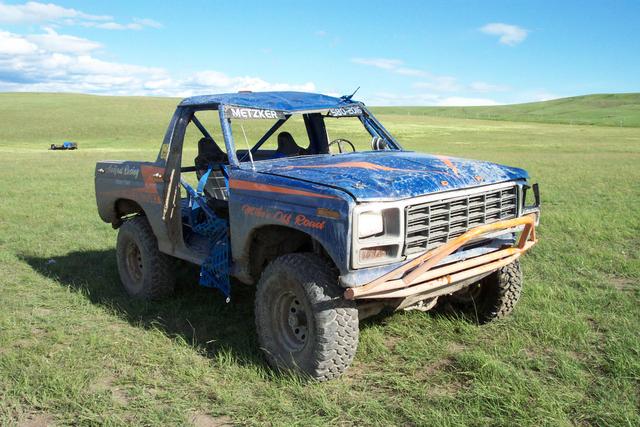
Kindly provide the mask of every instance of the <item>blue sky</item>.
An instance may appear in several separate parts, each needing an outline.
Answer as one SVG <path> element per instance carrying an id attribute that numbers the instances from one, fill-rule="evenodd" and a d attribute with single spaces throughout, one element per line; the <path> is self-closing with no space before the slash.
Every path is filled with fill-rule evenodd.
<path id="1" fill-rule="evenodd" d="M 124 95 L 180 96 L 241 90 L 303 90 L 345 95 L 360 86 L 359 98 L 372 105 L 474 105 L 523 102 L 592 93 L 640 92 L 640 1 L 555 1 L 551 2 L 487 1 L 360 1 L 191 1 L 187 3 L 155 1 L 55 1 L 51 3 L 0 1 L 0 91 L 56 91 Z"/>

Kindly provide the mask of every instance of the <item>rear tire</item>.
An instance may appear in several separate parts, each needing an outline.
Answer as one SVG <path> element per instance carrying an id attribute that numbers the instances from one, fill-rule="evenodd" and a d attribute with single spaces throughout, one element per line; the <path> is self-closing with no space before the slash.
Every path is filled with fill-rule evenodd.
<path id="1" fill-rule="evenodd" d="M 340 376 L 350 365 L 356 353 L 359 335 L 358 312 L 354 302 L 343 299 L 343 290 L 337 285 L 337 277 L 325 260 L 314 254 L 287 254 L 276 259 L 269 264 L 262 274 L 257 287 L 255 306 L 255 319 L 259 343 L 270 365 L 279 369 L 295 371 L 309 376 L 320 381 L 328 380 Z"/>
<path id="2" fill-rule="evenodd" d="M 462 290 L 457 292 L 449 297 L 452 304 L 460 308 L 481 323 L 487 323 L 508 316 L 513 310 L 521 295 L 523 283 L 523 278 L 519 260 L 517 260 L 499 269 L 490 275 Z"/>
<path id="3" fill-rule="evenodd" d="M 124 222 L 119 229 L 116 248 L 118 270 L 123 285 L 128 294 L 134 297 L 149 300 L 159 299 L 172 294 L 175 286 L 175 263 L 174 259 L 158 250 L 157 240 L 146 218 L 142 216 L 137 216 Z"/>

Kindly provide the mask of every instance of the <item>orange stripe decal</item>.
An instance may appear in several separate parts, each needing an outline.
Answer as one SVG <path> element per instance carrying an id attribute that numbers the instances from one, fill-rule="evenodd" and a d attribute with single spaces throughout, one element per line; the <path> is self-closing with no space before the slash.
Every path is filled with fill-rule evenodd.
<path id="1" fill-rule="evenodd" d="M 435 156 L 439 159 L 447 166 L 453 171 L 456 176 L 459 175 L 458 169 L 457 168 L 448 157 L 444 156 Z"/>
<path id="2" fill-rule="evenodd" d="M 320 198 L 335 199 L 339 199 L 339 197 L 321 194 L 312 192 L 265 184 L 261 184 L 249 181 L 231 179 L 229 182 L 229 187 L 233 189 L 275 193 L 282 194 L 295 195 Z"/>

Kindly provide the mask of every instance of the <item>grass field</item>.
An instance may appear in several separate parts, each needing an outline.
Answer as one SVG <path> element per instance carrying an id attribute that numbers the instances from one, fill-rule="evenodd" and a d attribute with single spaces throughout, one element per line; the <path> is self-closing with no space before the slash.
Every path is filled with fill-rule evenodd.
<path id="1" fill-rule="evenodd" d="M 570 124 L 583 125 L 600 125 L 624 127 L 640 127 L 640 93 L 629 93 L 627 94 L 599 94 L 557 99 L 549 101 L 510 105 L 473 107 L 382 107 L 374 110 L 383 113 L 422 115 L 457 118 L 470 118 L 491 120 Z"/>
<path id="2" fill-rule="evenodd" d="M 483 327 L 450 314 L 403 312 L 367 320 L 361 327 L 361 343 L 352 369 L 340 380 L 319 384 L 272 372 L 263 361 L 253 334 L 253 288 L 236 286 L 232 303 L 225 305 L 219 293 L 196 286 L 192 270 L 185 268 L 176 297 L 163 302 L 143 303 L 130 300 L 119 285 L 114 254 L 116 232 L 97 217 L 93 188 L 94 162 L 103 159 L 154 159 L 176 99 L 117 98 L 70 95 L 0 94 L 0 425 L 43 423 L 90 425 L 274 424 L 415 425 L 640 425 L 640 128 L 493 121 L 407 114 L 407 109 L 382 110 L 379 118 L 408 149 L 490 160 L 526 168 L 541 187 L 543 206 L 539 245 L 522 260 L 526 290 L 512 318 Z M 74 152 L 49 152 L 47 147 L 65 140 L 78 141 L 80 149 Z M 640 120 L 638 110 L 625 123 Z"/>

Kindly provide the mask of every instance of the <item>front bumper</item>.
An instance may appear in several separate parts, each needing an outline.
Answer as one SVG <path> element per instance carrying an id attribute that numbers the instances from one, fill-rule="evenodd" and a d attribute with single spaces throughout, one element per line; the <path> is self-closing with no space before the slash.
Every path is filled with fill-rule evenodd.
<path id="1" fill-rule="evenodd" d="M 343 295 L 348 300 L 362 299 L 399 299 L 420 295 L 426 298 L 433 297 L 454 292 L 459 289 L 471 279 L 488 274 L 514 261 L 533 246 L 537 242 L 535 230 L 539 214 L 539 198 L 534 208 L 525 215 L 520 217 L 480 226 L 470 230 L 458 237 L 437 248 L 407 262 L 395 269 L 362 286 L 347 289 Z M 437 265 L 444 259 L 469 241 L 498 232 L 512 229 L 516 227 L 523 227 L 519 239 L 512 245 L 486 254 L 441 266 Z"/>

